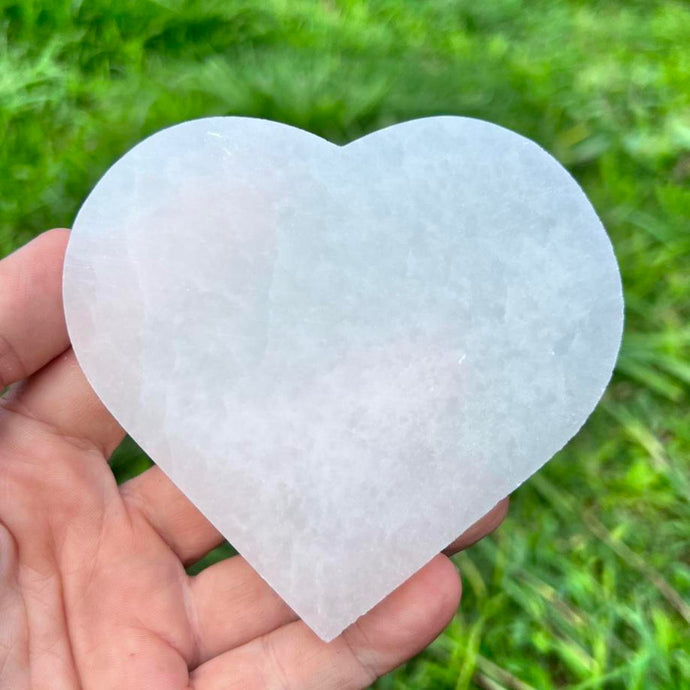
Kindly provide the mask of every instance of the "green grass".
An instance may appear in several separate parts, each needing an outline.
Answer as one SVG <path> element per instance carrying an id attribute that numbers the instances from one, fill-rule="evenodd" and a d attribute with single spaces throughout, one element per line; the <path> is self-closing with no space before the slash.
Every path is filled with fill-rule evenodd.
<path id="1" fill-rule="evenodd" d="M 627 305 L 625 342 L 614 380 L 604 400 L 581 433 L 552 463 L 516 492 L 509 518 L 497 535 L 456 558 L 466 585 L 462 609 L 443 636 L 425 653 L 377 683 L 379 689 L 690 688 L 690 242 L 690 5 L 668 1 L 371 0 L 264 0 L 229 2 L 67 1 L 0 0 L 0 253 L 8 252 L 49 226 L 69 226 L 82 199 L 106 168 L 131 145 L 158 128 L 189 118 L 221 114 L 255 115 L 288 122 L 341 142 L 397 121 L 439 113 L 465 114 L 492 120 L 532 137 L 557 156 L 582 183 L 608 228 L 622 269 Z M 113 465 L 120 479 L 135 474 L 149 463 L 132 444 L 120 451 Z"/>

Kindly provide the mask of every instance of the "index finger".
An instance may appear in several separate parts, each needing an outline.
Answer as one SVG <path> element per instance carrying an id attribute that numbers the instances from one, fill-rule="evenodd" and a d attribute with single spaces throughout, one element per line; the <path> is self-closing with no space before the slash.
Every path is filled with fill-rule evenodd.
<path id="1" fill-rule="evenodd" d="M 67 349 L 69 342 L 64 316 L 62 297 L 62 269 L 69 233 L 67 229 L 55 229 L 42 234 L 0 262 L 0 392 L 7 386 L 29 376 Z"/>

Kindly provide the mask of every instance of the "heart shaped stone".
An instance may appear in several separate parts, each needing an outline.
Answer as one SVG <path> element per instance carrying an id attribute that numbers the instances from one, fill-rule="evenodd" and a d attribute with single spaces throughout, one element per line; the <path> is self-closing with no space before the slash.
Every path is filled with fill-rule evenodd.
<path id="1" fill-rule="evenodd" d="M 541 466 L 575 434 L 596 405 L 610 377 L 620 343 L 623 311 L 620 277 L 609 239 L 585 195 L 567 172 L 537 144 L 498 126 L 462 117 L 429 118 L 392 126 L 341 147 L 290 126 L 254 119 L 229 117 L 193 120 L 159 132 L 133 148 L 101 178 L 76 218 L 65 261 L 64 292 L 67 323 L 76 355 L 93 388 L 120 423 L 280 595 L 325 640 L 331 639 L 405 580 Z"/>

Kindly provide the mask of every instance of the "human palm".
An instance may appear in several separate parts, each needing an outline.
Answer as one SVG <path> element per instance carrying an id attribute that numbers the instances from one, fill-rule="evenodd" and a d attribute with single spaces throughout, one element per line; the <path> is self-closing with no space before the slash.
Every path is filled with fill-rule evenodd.
<path id="1" fill-rule="evenodd" d="M 93 688 L 159 689 L 326 690 L 364 687 L 424 647 L 442 630 L 457 608 L 461 583 L 448 557 L 440 555 L 334 641 L 324 644 L 308 629 L 239 555 L 216 564 L 192 577 L 184 569 L 219 543 L 223 538 L 156 466 L 118 487 L 106 461 L 125 434 L 90 389 L 69 347 L 61 301 L 61 271 L 68 230 L 56 230 L 46 233 L 0 263 L 0 390 L 13 383 L 0 402 L 0 688 L 11 690 Z M 462 549 L 499 525 L 508 506 L 505 500 L 449 547 L 448 552 Z"/>

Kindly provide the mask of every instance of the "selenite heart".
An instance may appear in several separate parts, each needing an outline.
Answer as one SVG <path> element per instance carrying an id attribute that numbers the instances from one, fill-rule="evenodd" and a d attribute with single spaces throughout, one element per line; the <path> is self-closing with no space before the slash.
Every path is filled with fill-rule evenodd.
<path id="1" fill-rule="evenodd" d="M 133 148 L 105 174 L 81 208 L 67 250 L 64 278 L 65 313 L 76 356 L 94 389 L 118 421 L 308 625 L 325 640 L 331 639 L 405 580 L 541 466 L 575 434 L 596 405 L 610 377 L 621 339 L 623 304 L 619 274 L 610 241 L 586 197 L 568 173 L 538 145 L 499 126 L 460 117 L 427 118 L 393 126 L 341 147 L 288 125 L 229 116 L 190 121 L 159 132 Z"/>

